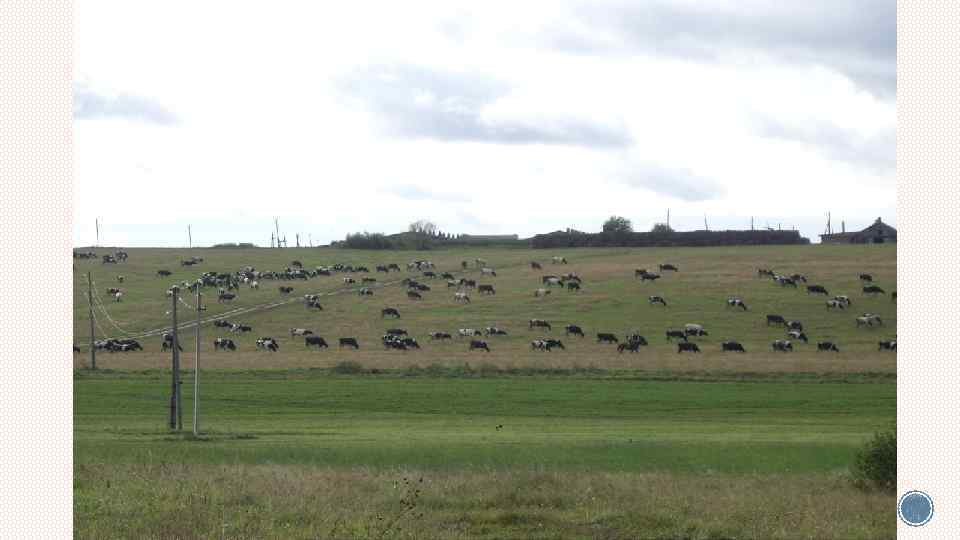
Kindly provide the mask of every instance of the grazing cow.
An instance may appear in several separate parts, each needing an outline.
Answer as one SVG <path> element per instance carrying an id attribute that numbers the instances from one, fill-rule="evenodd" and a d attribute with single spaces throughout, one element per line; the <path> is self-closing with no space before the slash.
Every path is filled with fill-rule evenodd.
<path id="1" fill-rule="evenodd" d="M 386 266 L 382 265 L 377 265 L 376 268 L 376 272 L 378 272 L 389 273 L 389 269 Z"/>
<path id="2" fill-rule="evenodd" d="M 429 335 L 431 340 L 435 340 L 452 339 L 452 337 L 449 333 L 436 331 L 438 332 L 431 332 Z"/>
<path id="3" fill-rule="evenodd" d="M 551 326 L 546 320 L 536 319 L 530 319 L 529 322 L 529 328 L 531 329 L 535 327 L 544 328 L 548 330 L 552 330 Z"/>
<path id="4" fill-rule="evenodd" d="M 359 296 L 371 296 L 374 294 L 372 289 L 371 289 L 364 287 L 365 288 L 361 288 L 358 292 Z"/>
<path id="5" fill-rule="evenodd" d="M 220 328 L 228 328 L 233 326 L 233 323 L 230 322 L 226 320 L 215 320 L 213 323 L 214 326 Z"/>
<path id="6" fill-rule="evenodd" d="M 886 340 L 884 341 L 878 341 L 878 351 L 883 350 L 887 350 L 896 351 L 896 340 Z"/>
<path id="7" fill-rule="evenodd" d="M 323 309 L 322 305 L 320 304 L 319 300 L 311 300 L 306 304 L 308 308 L 314 308 L 318 310 L 318 311 L 322 311 Z"/>
<path id="8" fill-rule="evenodd" d="M 279 349 L 279 344 L 272 338 L 266 337 L 268 338 L 261 338 L 256 341 L 256 346 L 257 348 L 270 350 L 272 352 L 277 352 Z"/>
<path id="9" fill-rule="evenodd" d="M 226 292 L 221 289 L 221 291 L 218 296 L 218 302 L 220 303 L 228 301 L 231 301 L 235 299 L 237 295 L 233 293 Z"/>
<path id="10" fill-rule="evenodd" d="M 375 283 L 377 282 L 377 279 L 372 277 L 363 277 L 361 280 L 362 284 Z"/>
<path id="11" fill-rule="evenodd" d="M 790 280 L 791 279 L 795 282 L 801 282 L 806 283 L 807 281 L 806 277 L 800 274 L 796 273 L 790 276 Z"/>
<path id="12" fill-rule="evenodd" d="M 548 287 L 557 286 L 563 287 L 563 281 L 558 277 L 548 277 L 544 282 Z"/>
<path id="13" fill-rule="evenodd" d="M 704 329 L 702 325 L 689 323 L 684 325 L 684 333 L 688 336 L 707 336 L 709 335 Z"/>
<path id="14" fill-rule="evenodd" d="M 343 279 L 343 283 L 348 285 L 351 284 L 355 284 L 356 282 L 356 280 L 354 278 L 350 277 L 344 277 Z"/>
<path id="15" fill-rule="evenodd" d="M 637 268 L 634 273 L 635 279 L 644 275 L 648 273 L 649 272 L 645 269 Z"/>
<path id="16" fill-rule="evenodd" d="M 118 291 L 115 294 L 114 292 L 114 297 L 116 302 L 120 302 L 124 292 Z"/>
<path id="17" fill-rule="evenodd" d="M 839 295 L 834 297 L 834 301 L 835 300 L 844 304 L 848 307 L 852 304 L 852 300 L 846 295 Z"/>
<path id="18" fill-rule="evenodd" d="M 597 333 L 597 343 L 619 343 L 618 338 L 614 334 L 608 333 Z"/>
<path id="19" fill-rule="evenodd" d="M 772 324 L 777 325 L 786 325 L 786 321 L 783 316 L 774 314 L 767 314 L 766 317 L 766 322 L 768 326 Z"/>
<path id="20" fill-rule="evenodd" d="M 293 287 L 285 286 L 281 286 L 277 288 L 281 294 L 287 294 L 292 293 L 293 289 Z"/>
<path id="21" fill-rule="evenodd" d="M 786 340 L 775 340 L 772 344 L 773 351 L 778 352 L 776 351 L 785 352 L 792 351 L 793 349 L 791 342 Z"/>
<path id="22" fill-rule="evenodd" d="M 117 275 L 116 278 L 119 283 L 123 283 L 125 278 L 124 277 L 123 275 Z"/>
<path id="23" fill-rule="evenodd" d="M 478 293 L 483 294 L 495 295 L 496 293 L 494 288 L 492 285 L 482 284 L 478 286 Z"/>
<path id="24" fill-rule="evenodd" d="M 827 309 L 841 309 L 841 310 L 845 309 L 845 304 L 837 300 L 828 300 L 826 304 Z"/>
<path id="25" fill-rule="evenodd" d="M 866 326 L 873 327 L 875 322 L 877 325 L 883 325 L 881 318 L 877 315 L 873 314 L 862 314 L 864 315 L 856 318 L 856 327 Z"/>
<path id="26" fill-rule="evenodd" d="M 579 291 L 581 288 L 581 284 L 576 281 L 568 281 L 566 285 L 568 291 Z"/>
<path id="27" fill-rule="evenodd" d="M 727 307 L 740 307 L 743 311 L 747 311 L 748 309 L 745 303 L 739 298 L 728 298 L 726 302 Z"/>
<path id="28" fill-rule="evenodd" d="M 687 334 L 682 330 L 666 330 L 666 337 L 667 341 L 671 341 L 674 338 L 681 339 L 686 342 L 687 340 Z"/>
<path id="29" fill-rule="evenodd" d="M 863 287 L 863 293 L 872 295 L 879 294 L 885 294 L 884 290 L 878 286 L 871 285 Z"/>
<path id="30" fill-rule="evenodd" d="M 817 345 L 818 352 L 823 351 L 829 351 L 840 352 L 838 346 L 832 342 L 827 341 L 825 342 L 818 342 Z"/>
<path id="31" fill-rule="evenodd" d="M 550 294 L 552 292 L 548 289 L 542 288 L 537 288 L 534 295 L 536 297 L 542 297 Z"/>
<path id="32" fill-rule="evenodd" d="M 386 334 L 388 335 L 397 336 L 403 336 L 408 335 L 408 332 L 404 329 L 397 328 L 394 328 L 386 330 Z"/>
<path id="33" fill-rule="evenodd" d="M 540 340 L 543 344 L 544 350 L 548 351 L 546 352 L 552 351 L 553 348 L 557 347 L 561 349 L 565 350 L 565 347 L 561 341 L 557 339 L 543 339 L 545 340 Z"/>
<path id="34" fill-rule="evenodd" d="M 643 346 L 647 346 L 648 343 L 645 337 L 636 332 L 632 333 L 634 334 L 629 334 L 625 335 L 625 343 L 638 343 Z"/>
<path id="35" fill-rule="evenodd" d="M 872 275 L 868 274 L 861 273 L 859 276 L 859 279 L 864 282 L 871 282 L 874 280 L 873 279 Z"/>
<path id="36" fill-rule="evenodd" d="M 482 340 L 471 340 L 469 348 L 470 351 L 477 349 L 482 349 L 489 353 L 490 350 L 486 342 Z"/>
<path id="37" fill-rule="evenodd" d="M 165 352 L 173 348 L 172 335 L 170 341 L 163 341 L 161 345 L 161 349 Z M 183 348 L 182 347 L 178 342 L 177 347 L 179 351 L 183 352 Z"/>
<path id="38" fill-rule="evenodd" d="M 788 285 L 797 288 L 797 281 L 790 277 L 782 276 L 778 276 L 776 279 L 777 283 L 784 287 Z"/>
<path id="39" fill-rule="evenodd" d="M 674 265 L 672 264 L 667 263 L 663 264 L 659 264 L 659 270 L 662 272 L 667 270 L 677 272 L 678 268 Z"/>
<path id="40" fill-rule="evenodd" d="M 235 324 L 231 327 L 231 331 L 235 333 L 247 333 L 252 331 L 252 326 L 239 324 Z"/>
<path id="41" fill-rule="evenodd" d="M 796 330 L 803 331 L 803 326 L 801 322 L 799 321 L 788 321 L 786 325 L 789 331 L 790 330 Z"/>
<path id="42" fill-rule="evenodd" d="M 409 299 L 416 300 L 421 300 L 423 296 L 419 293 L 413 290 L 408 290 L 406 294 Z"/>
<path id="43" fill-rule="evenodd" d="M 483 335 L 482 331 L 478 329 L 465 328 L 458 329 L 458 338 L 466 337 L 481 336 Z"/>
<path id="44" fill-rule="evenodd" d="M 391 263 L 387 265 L 387 269 L 390 270 L 395 270 L 399 272 L 401 270 L 398 264 L 394 263 Z"/>
<path id="45" fill-rule="evenodd" d="M 392 316 L 396 318 L 400 318 L 400 312 L 395 308 L 387 307 L 381 310 L 381 319 L 388 315 Z"/>
<path id="46" fill-rule="evenodd" d="M 415 338 L 409 337 L 404 337 L 399 341 L 407 348 L 420 349 L 419 345 Z"/>
<path id="47" fill-rule="evenodd" d="M 565 335 L 571 335 L 569 334 L 579 335 L 581 338 L 584 337 L 584 332 L 579 326 L 570 324 L 565 326 Z"/>
<path id="48" fill-rule="evenodd" d="M 809 285 L 806 287 L 808 294 L 816 293 L 818 294 L 829 295 L 828 291 L 821 285 Z"/>
<path id="49" fill-rule="evenodd" d="M 486 267 L 485 267 L 481 269 L 481 274 L 484 275 L 490 275 L 494 277 L 498 277 L 494 269 Z"/>
<path id="50" fill-rule="evenodd" d="M 539 262 L 533 261 L 530 264 L 532 269 L 537 270 L 542 269 L 542 267 Z"/>
<path id="51" fill-rule="evenodd" d="M 566 264 L 568 263 L 565 257 L 559 256 L 555 256 L 551 259 L 553 264 Z"/>
<path id="52" fill-rule="evenodd" d="M 770 277 L 774 277 L 775 275 L 774 271 L 772 269 L 768 269 L 760 268 L 762 269 L 758 269 L 757 273 L 758 277 L 762 277 L 766 276 Z"/>
<path id="53" fill-rule="evenodd" d="M 477 284 L 475 280 L 461 278 L 461 285 L 468 288 L 476 288 Z"/>
<path id="54" fill-rule="evenodd" d="M 470 299 L 468 295 L 466 293 L 462 292 L 459 292 L 455 293 L 454 298 L 455 302 L 457 302 L 470 303 Z"/>
<path id="55" fill-rule="evenodd" d="M 643 282 L 648 280 L 653 281 L 662 277 L 658 274 L 654 273 L 643 273 L 645 274 L 641 274 L 640 279 L 641 277 L 641 282 Z"/>
<path id="56" fill-rule="evenodd" d="M 504 330 L 498 327 L 487 327 L 484 331 L 485 336 L 505 336 L 509 334 Z"/>
<path id="57" fill-rule="evenodd" d="M 236 350 L 236 346 L 232 339 L 225 338 L 216 338 L 214 341 L 214 350 L 227 350 L 234 351 Z"/>
<path id="58" fill-rule="evenodd" d="M 721 343 L 722 352 L 730 351 L 735 352 L 746 352 L 743 346 L 739 342 L 735 341 L 725 341 Z"/>
<path id="59" fill-rule="evenodd" d="M 424 271 L 422 276 L 433 279 L 437 278 L 437 274 L 435 272 L 431 271 Z"/>
<path id="60" fill-rule="evenodd" d="M 684 352 L 691 352 L 700 353 L 700 349 L 696 343 L 682 342 L 684 343 L 678 343 L 678 354 Z"/>
<path id="61" fill-rule="evenodd" d="M 291 328 L 290 333 L 291 337 L 296 336 L 304 336 L 313 334 L 314 332 L 308 329 L 300 328 Z"/>
<path id="62" fill-rule="evenodd" d="M 638 341 L 630 341 L 629 342 L 619 343 L 617 349 L 621 355 L 624 351 L 628 351 L 632 353 L 636 353 L 639 352 L 639 349 L 642 344 Z"/>
<path id="63" fill-rule="evenodd" d="M 343 337 L 339 339 L 339 348 L 346 346 L 350 346 L 355 349 L 359 349 L 359 345 L 357 339 L 352 337 Z"/>
<path id="64" fill-rule="evenodd" d="M 666 307 L 668 305 L 665 300 L 662 296 L 650 296 L 649 295 L 648 300 L 651 305 L 656 304 L 661 304 Z"/>
<path id="65" fill-rule="evenodd" d="M 172 272 L 168 270 L 162 269 L 157 271 L 157 277 L 166 277 L 172 275 Z"/>
<path id="66" fill-rule="evenodd" d="M 787 333 L 788 336 L 795 340 L 799 340 L 806 344 L 808 343 L 808 339 L 804 332 L 796 330 L 792 330 Z"/>
<path id="67" fill-rule="evenodd" d="M 142 346 L 134 340 L 130 340 L 129 342 L 121 342 L 116 346 L 114 350 L 124 352 L 134 350 L 143 350 Z"/>

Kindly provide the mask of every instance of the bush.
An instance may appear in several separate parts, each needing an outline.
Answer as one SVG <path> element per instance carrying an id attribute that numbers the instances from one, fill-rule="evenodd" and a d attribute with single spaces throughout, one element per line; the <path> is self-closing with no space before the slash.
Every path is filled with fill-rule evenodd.
<path id="1" fill-rule="evenodd" d="M 366 372 L 362 365 L 354 361 L 341 361 L 336 364 L 333 369 L 334 373 L 341 374 L 362 374 Z"/>
<path id="2" fill-rule="evenodd" d="M 875 433 L 874 437 L 870 440 L 857 452 L 853 470 L 854 481 L 860 487 L 866 489 L 872 488 L 886 490 L 892 490 L 896 487 L 897 471 L 897 457 L 896 434 L 895 429 Z"/>

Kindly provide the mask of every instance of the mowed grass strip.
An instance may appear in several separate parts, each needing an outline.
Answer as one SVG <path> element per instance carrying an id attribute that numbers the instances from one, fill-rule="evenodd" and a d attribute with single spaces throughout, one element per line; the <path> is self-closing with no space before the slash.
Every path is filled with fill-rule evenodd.
<path id="1" fill-rule="evenodd" d="M 817 473 L 748 475 L 545 471 L 442 471 L 404 468 L 385 470 L 363 468 L 335 469 L 297 465 L 200 465 L 157 461 L 138 464 L 85 464 L 76 466 L 74 481 L 74 521 L 76 538 L 685 538 L 828 538 L 865 539 L 894 538 L 896 528 L 890 495 L 857 491 L 843 475 Z"/>
<path id="2" fill-rule="evenodd" d="M 483 361 L 502 368 L 595 366 L 599 368 L 690 371 L 704 369 L 757 372 L 896 372 L 896 354 L 877 351 L 877 341 L 896 336 L 896 305 L 888 296 L 896 287 L 896 247 L 891 245 L 839 246 L 742 246 L 718 248 L 566 249 L 558 250 L 480 249 L 421 252 L 379 252 L 330 249 L 131 249 L 129 262 L 106 266 L 97 261 L 75 261 L 74 340 L 85 352 L 74 357 L 76 367 L 86 366 L 89 325 L 86 302 L 86 269 L 92 272 L 110 319 L 100 313 L 99 326 L 115 337 L 123 335 L 112 323 L 132 334 L 169 325 L 170 301 L 163 295 L 171 282 L 195 279 L 202 271 L 232 272 L 250 264 L 260 270 L 281 270 L 296 258 L 308 268 L 340 262 L 369 266 L 428 258 L 436 263 L 438 273 L 445 271 L 496 286 L 496 295 L 482 296 L 471 290 L 471 304 L 457 304 L 443 280 L 422 278 L 419 272 L 370 273 L 380 281 L 414 277 L 434 288 L 421 301 L 409 300 L 400 286 L 379 288 L 373 297 L 362 299 L 352 293 L 323 298 L 324 311 L 313 311 L 298 303 L 229 319 L 254 326 L 251 334 L 234 335 L 206 324 L 202 329 L 201 350 L 204 365 L 212 368 L 329 367 L 348 359 L 371 368 L 390 369 L 437 364 L 452 366 Z M 239 308 L 282 300 L 278 285 L 294 286 L 292 296 L 345 290 L 341 274 L 304 281 L 261 281 L 259 291 L 243 287 L 233 304 L 218 304 L 215 289 L 206 289 L 206 319 Z M 768 278 L 757 278 L 759 266 L 786 273 L 800 272 L 834 294 L 850 294 L 855 304 L 847 311 L 827 311 L 824 297 L 776 285 Z M 168 368 L 170 356 L 160 352 L 160 337 L 144 338 L 145 353 L 98 354 L 98 366 L 117 369 Z M 428 332 L 502 326 L 510 335 L 488 339 L 492 353 L 469 352 L 464 339 L 441 343 L 429 342 Z M 783 329 L 765 325 L 767 312 L 803 322 L 811 344 L 795 343 L 795 353 L 772 353 L 770 342 L 787 337 Z M 678 355 L 676 345 L 666 341 L 664 331 L 688 323 L 702 323 L 711 335 L 697 340 L 703 353 Z M 596 332 L 623 334 L 637 330 L 651 342 L 637 354 L 618 354 L 614 345 L 596 344 Z M 554 288 L 546 298 L 533 298 L 544 274 L 577 272 L 584 280 L 580 293 Z M 385 350 L 378 341 L 386 328 L 404 327 L 421 343 L 422 351 Z M 302 339 L 289 336 L 291 327 L 309 328 L 334 345 L 330 350 L 307 350 Z M 677 264 L 680 272 L 665 272 L 657 282 L 643 284 L 632 275 L 637 266 L 654 270 L 661 261 Z M 560 336 L 568 349 L 549 353 L 530 350 L 531 339 Z M 859 273 L 868 271 L 889 294 L 873 297 L 862 295 Z M 499 276 L 481 277 L 478 269 L 461 270 L 460 261 L 485 258 Z M 853 317 L 864 312 L 878 313 L 886 323 L 880 328 L 857 328 Z M 255 349 L 254 340 L 265 335 L 280 339 L 281 352 L 273 354 Z M 223 336 L 234 338 L 240 349 L 235 353 L 213 352 L 212 339 Z M 125 275 L 123 301 L 112 303 L 103 291 L 116 284 L 116 274 Z M 720 341 L 736 339 L 745 345 L 747 354 L 720 353 Z M 588 333 L 585 339 L 563 337 L 563 325 L 578 324 Z M 358 337 L 361 350 L 338 350 L 337 337 Z M 841 353 L 818 353 L 814 342 L 824 340 L 838 342 Z M 529 330 L 528 319 L 545 318 L 554 325 L 553 331 Z M 193 331 L 181 335 L 187 365 L 192 364 Z M 400 308 L 402 319 L 382 319 L 379 312 L 385 305 Z M 733 295 L 744 299 L 750 311 L 727 308 L 725 300 Z M 192 268 L 179 267 L 179 259 L 201 255 L 206 262 Z M 648 305 L 648 295 L 664 295 L 670 306 Z M 550 265 L 551 255 L 564 255 L 569 265 Z M 156 269 L 172 269 L 172 278 L 156 278 Z M 192 320 L 196 316 L 181 304 L 181 320 Z M 530 269 L 532 259 L 543 263 L 543 271 Z"/>
<path id="3" fill-rule="evenodd" d="M 166 376 L 126 376 L 76 379 L 74 387 L 75 457 L 77 463 L 164 461 L 206 463 L 291 463 L 331 466 L 408 467 L 448 469 L 539 467 L 576 470 L 766 472 L 818 472 L 846 470 L 858 445 L 874 431 L 893 421 L 895 410 L 895 384 L 709 383 L 530 377 L 480 379 L 329 377 L 282 379 L 239 374 L 206 379 L 201 388 L 201 428 L 208 433 L 202 441 L 186 440 L 165 428 L 170 382 Z M 192 386 L 184 384 L 185 424 L 191 424 Z"/>

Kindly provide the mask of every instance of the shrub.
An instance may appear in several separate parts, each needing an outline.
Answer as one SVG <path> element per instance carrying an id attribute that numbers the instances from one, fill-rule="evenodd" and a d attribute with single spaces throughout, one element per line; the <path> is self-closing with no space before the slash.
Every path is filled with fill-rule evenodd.
<path id="1" fill-rule="evenodd" d="M 860 487 L 866 489 L 872 488 L 886 490 L 895 489 L 897 476 L 897 456 L 896 435 L 895 428 L 881 432 L 877 432 L 857 453 L 853 470 L 854 481 Z"/>

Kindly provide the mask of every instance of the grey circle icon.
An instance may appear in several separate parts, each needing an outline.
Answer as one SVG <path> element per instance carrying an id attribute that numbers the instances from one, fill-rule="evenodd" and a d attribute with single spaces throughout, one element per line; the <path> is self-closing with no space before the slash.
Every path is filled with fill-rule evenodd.
<path id="1" fill-rule="evenodd" d="M 905 493 L 901 496 L 898 502 L 898 516 L 904 523 L 910 526 L 917 527 L 922 526 L 929 522 L 933 515 L 933 502 L 929 495 L 921 491 L 914 490 Z"/>

